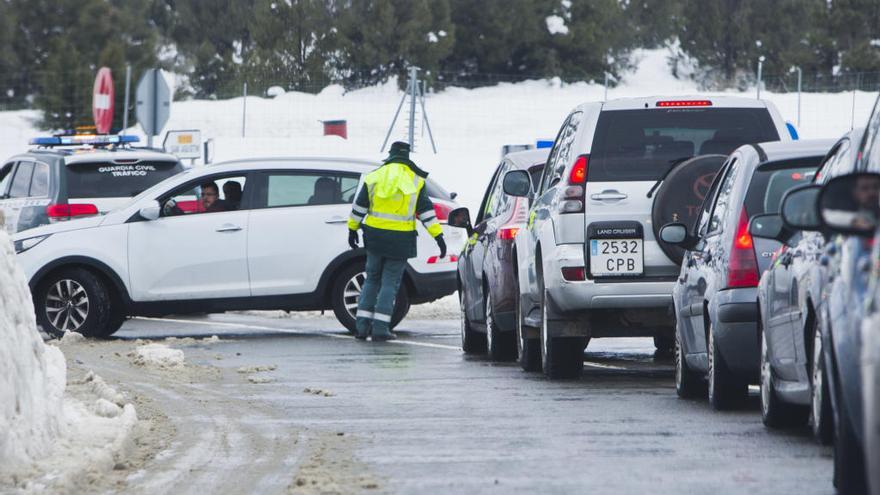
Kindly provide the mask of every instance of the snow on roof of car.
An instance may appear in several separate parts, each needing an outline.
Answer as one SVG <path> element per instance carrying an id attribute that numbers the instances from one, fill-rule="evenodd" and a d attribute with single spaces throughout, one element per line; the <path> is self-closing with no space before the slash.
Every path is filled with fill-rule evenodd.
<path id="1" fill-rule="evenodd" d="M 602 104 L 602 110 L 664 109 L 675 108 L 766 108 L 766 101 L 753 98 L 730 96 L 687 95 L 671 96 L 664 96 L 633 97 L 608 100 Z"/>
<path id="2" fill-rule="evenodd" d="M 536 165 L 545 163 L 550 152 L 550 148 L 542 148 L 540 149 L 526 150 L 509 153 L 505 156 L 513 165 L 522 170 L 530 168 Z"/>

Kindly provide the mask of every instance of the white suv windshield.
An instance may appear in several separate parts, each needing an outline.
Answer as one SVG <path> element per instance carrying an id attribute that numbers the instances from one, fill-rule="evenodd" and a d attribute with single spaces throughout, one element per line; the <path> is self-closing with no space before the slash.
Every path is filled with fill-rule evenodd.
<path id="1" fill-rule="evenodd" d="M 711 154 L 729 154 L 738 147 L 744 144 L 778 140 L 779 136 L 768 111 L 764 108 L 675 108 L 669 109 L 624 110 L 602 112 L 598 120 L 589 163 L 588 180 L 595 182 L 618 181 L 654 181 L 660 178 L 674 161 L 698 155 Z"/>

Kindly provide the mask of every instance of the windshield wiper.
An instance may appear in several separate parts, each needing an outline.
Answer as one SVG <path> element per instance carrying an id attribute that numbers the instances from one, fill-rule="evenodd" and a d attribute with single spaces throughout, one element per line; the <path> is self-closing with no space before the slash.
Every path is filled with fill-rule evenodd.
<path id="1" fill-rule="evenodd" d="M 669 161 L 670 166 L 655 183 L 652 187 L 648 192 L 646 198 L 652 198 L 653 194 L 657 189 L 660 185 L 667 177 L 677 166 L 693 157 L 694 156 L 687 156 L 681 157 Z"/>

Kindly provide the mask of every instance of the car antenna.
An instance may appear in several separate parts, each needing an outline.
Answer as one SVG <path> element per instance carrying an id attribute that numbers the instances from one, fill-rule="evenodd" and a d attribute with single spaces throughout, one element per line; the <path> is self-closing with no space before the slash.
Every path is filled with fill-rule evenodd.
<path id="1" fill-rule="evenodd" d="M 694 156 L 686 156 L 670 160 L 670 166 L 664 173 L 655 183 L 648 192 L 646 196 L 647 198 L 651 198 L 656 190 L 660 185 L 667 177 L 677 166 L 693 157 Z"/>

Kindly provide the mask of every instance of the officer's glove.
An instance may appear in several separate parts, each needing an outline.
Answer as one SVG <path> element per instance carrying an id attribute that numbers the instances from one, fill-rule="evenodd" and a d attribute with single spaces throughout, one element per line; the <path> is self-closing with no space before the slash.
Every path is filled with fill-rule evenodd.
<path id="1" fill-rule="evenodd" d="M 436 237 L 435 240 L 438 245 L 440 249 L 440 258 L 445 258 L 447 252 L 447 248 L 443 235 L 441 234 Z"/>
<path id="2" fill-rule="evenodd" d="M 359 240 L 358 232 L 355 230 L 349 230 L 349 235 L 348 242 L 351 249 L 356 249 L 358 248 Z"/>

